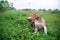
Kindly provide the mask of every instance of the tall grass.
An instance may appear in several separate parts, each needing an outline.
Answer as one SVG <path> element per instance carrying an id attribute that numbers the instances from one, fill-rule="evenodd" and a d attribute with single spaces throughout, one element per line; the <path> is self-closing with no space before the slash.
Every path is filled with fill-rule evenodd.
<path id="1" fill-rule="evenodd" d="M 60 30 L 59 32 L 60 26 L 60 11 L 54 12 L 56 11 L 49 11 L 41 12 L 37 13 L 40 14 L 41 13 L 43 18 L 46 20 L 47 27 L 48 33 L 48 35 L 45 35 L 43 31 L 44 30 L 39 31 L 38 33 L 34 34 L 34 32 L 33 32 L 29 22 L 28 23 L 27 18 L 30 14 L 28 12 L 22 11 L 18 11 L 12 10 L 14 11 L 6 11 L 2 13 L 0 13 L 0 40 L 60 40 L 59 38 L 60 36 Z"/>

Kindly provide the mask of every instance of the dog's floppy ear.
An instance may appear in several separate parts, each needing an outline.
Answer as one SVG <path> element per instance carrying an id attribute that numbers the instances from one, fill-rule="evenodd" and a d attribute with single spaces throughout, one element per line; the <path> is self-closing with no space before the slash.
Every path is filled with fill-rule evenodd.
<path id="1" fill-rule="evenodd" d="M 37 21 L 39 18 L 40 17 L 36 14 L 32 14 L 32 15 Z"/>

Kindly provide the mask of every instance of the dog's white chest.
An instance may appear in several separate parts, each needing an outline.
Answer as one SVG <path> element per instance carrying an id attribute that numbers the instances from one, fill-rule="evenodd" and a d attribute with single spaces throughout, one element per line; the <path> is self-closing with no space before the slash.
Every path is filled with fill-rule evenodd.
<path id="1" fill-rule="evenodd" d="M 35 25 L 40 25 L 40 24 L 36 19 L 35 21 Z"/>
<path id="2" fill-rule="evenodd" d="M 35 27 L 39 28 L 43 28 L 42 25 L 42 23 L 39 23 L 36 19 L 35 21 Z"/>

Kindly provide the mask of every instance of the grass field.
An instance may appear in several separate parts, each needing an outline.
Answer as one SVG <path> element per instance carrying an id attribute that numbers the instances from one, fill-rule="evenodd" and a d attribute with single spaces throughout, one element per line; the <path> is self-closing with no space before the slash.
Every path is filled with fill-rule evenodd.
<path id="1" fill-rule="evenodd" d="M 0 40 L 60 40 L 60 11 L 44 11 L 40 12 L 36 11 L 38 12 L 35 11 L 35 13 L 42 14 L 42 16 L 46 21 L 48 33 L 46 36 L 43 31 L 44 30 L 42 30 L 37 33 L 35 35 L 33 31 L 32 33 L 32 29 L 29 22 L 28 23 L 27 18 L 30 14 L 28 11 L 24 12 L 26 11 L 22 11 L 10 10 L 12 11 L 7 11 L 0 13 Z M 33 11 L 32 10 L 32 12 L 33 12 Z"/>

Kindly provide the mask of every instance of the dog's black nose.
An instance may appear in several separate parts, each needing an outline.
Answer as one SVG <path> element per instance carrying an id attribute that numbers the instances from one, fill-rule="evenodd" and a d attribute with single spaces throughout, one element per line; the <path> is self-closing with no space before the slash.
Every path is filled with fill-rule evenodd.
<path id="1" fill-rule="evenodd" d="M 27 20 L 29 20 L 28 18 Z"/>
<path id="2" fill-rule="evenodd" d="M 28 19 L 27 19 L 30 23 L 32 20 Z"/>
<path id="3" fill-rule="evenodd" d="M 26 19 L 29 21 L 30 21 L 30 19 Z"/>

